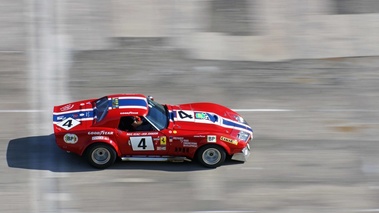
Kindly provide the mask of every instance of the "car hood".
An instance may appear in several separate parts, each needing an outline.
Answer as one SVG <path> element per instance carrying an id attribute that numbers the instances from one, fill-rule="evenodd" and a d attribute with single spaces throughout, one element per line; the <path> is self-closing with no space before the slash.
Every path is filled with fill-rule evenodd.
<path id="1" fill-rule="evenodd" d="M 239 114 L 232 110 L 224 106 L 218 104 L 212 103 L 205 103 L 191 103 L 178 105 L 174 105 L 169 107 L 170 115 L 170 119 L 175 125 L 181 129 L 198 131 L 217 132 L 229 132 L 233 130 L 233 129 L 242 130 L 252 134 L 252 129 L 247 123 Z"/>

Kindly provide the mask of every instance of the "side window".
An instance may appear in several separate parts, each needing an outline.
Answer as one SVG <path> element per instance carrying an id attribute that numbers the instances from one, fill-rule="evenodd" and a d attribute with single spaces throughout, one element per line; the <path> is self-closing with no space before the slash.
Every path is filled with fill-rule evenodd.
<path id="1" fill-rule="evenodd" d="M 132 124 L 134 121 L 133 116 L 123 116 L 125 117 L 121 117 L 120 120 L 118 127 L 118 129 L 122 130 L 123 131 L 134 131 L 134 129 L 132 125 Z"/>
<path id="2" fill-rule="evenodd" d="M 153 131 L 155 130 L 153 126 L 143 117 L 137 116 L 123 116 L 125 117 L 121 117 L 118 128 L 119 129 L 123 131 L 127 131 L 131 132 L 138 131 Z"/>

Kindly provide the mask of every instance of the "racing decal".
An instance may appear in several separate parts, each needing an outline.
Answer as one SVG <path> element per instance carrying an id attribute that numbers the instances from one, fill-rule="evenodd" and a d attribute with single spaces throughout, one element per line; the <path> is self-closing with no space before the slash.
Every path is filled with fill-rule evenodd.
<path id="1" fill-rule="evenodd" d="M 68 134 L 65 134 L 63 138 L 64 142 L 70 144 L 74 144 L 78 142 L 78 136 L 74 134 L 66 133 Z"/>
<path id="2" fill-rule="evenodd" d="M 218 122 L 218 116 L 216 115 L 210 114 L 212 113 L 200 112 L 195 112 L 195 119 L 200 120 L 206 121 L 210 121 L 214 123 Z"/>
<path id="3" fill-rule="evenodd" d="M 186 121 L 193 122 L 194 120 L 194 112 L 192 111 L 185 110 L 181 110 L 179 111 L 175 111 L 176 113 L 174 115 L 174 120 L 182 121 Z"/>
<path id="4" fill-rule="evenodd" d="M 234 139 L 227 138 L 223 136 L 222 137 L 221 135 L 220 140 L 236 145 L 238 144 L 238 141 L 236 140 L 232 140 Z"/>
<path id="5" fill-rule="evenodd" d="M 177 121 L 185 121 L 199 123 L 212 124 L 221 126 L 227 128 L 232 128 L 234 129 L 248 131 L 251 135 L 253 132 L 252 128 L 248 125 L 235 120 L 228 119 L 216 114 L 209 112 L 203 112 L 195 111 L 197 112 L 186 110 L 181 110 L 175 111 L 175 110 L 169 112 L 170 120 Z"/>
<path id="6" fill-rule="evenodd" d="M 196 142 L 192 142 L 186 141 L 187 142 L 183 142 L 183 147 L 190 147 L 197 148 L 198 146 Z"/>
<path id="7" fill-rule="evenodd" d="M 64 112 L 57 112 L 53 113 L 53 122 L 56 123 L 61 122 L 61 121 L 71 117 L 79 121 L 89 120 L 93 120 L 94 114 L 94 110 L 92 107 L 91 109 L 77 110 L 68 111 Z"/>
<path id="8" fill-rule="evenodd" d="M 167 140 L 166 136 L 162 136 L 161 138 L 160 136 L 160 144 L 161 146 L 165 146 L 167 142 Z"/>
<path id="9" fill-rule="evenodd" d="M 130 132 L 132 133 L 127 133 L 128 136 L 139 136 L 154 135 L 158 135 L 158 132 Z"/>
<path id="10" fill-rule="evenodd" d="M 111 131 L 106 131 L 102 130 L 100 131 L 92 131 L 88 132 L 88 135 L 112 135 L 115 133 Z"/>
<path id="11" fill-rule="evenodd" d="M 154 147 L 152 137 L 150 136 L 143 136 L 139 137 L 130 137 L 130 141 L 132 146 L 132 150 L 135 151 L 154 151 Z"/>
<path id="12" fill-rule="evenodd" d="M 128 112 L 120 112 L 120 115 L 137 115 L 138 113 L 139 112 L 134 112 L 130 111 Z"/>
<path id="13" fill-rule="evenodd" d="M 70 117 L 71 118 L 68 118 L 58 123 L 57 122 L 57 126 L 58 126 L 66 130 L 68 130 L 80 124 L 80 122 Z"/>
<path id="14" fill-rule="evenodd" d="M 92 140 L 109 140 L 109 137 L 105 136 L 94 136 L 93 135 Z"/>
<path id="15" fill-rule="evenodd" d="M 166 150 L 166 146 L 158 146 L 157 149 L 159 151 L 165 151 Z"/>
<path id="16" fill-rule="evenodd" d="M 147 98 L 137 97 L 120 97 L 118 98 L 109 98 L 108 101 L 108 109 L 118 108 L 122 109 L 129 108 L 138 108 L 147 109 L 148 105 L 146 99 Z M 113 99 L 117 99 L 117 100 L 116 102 L 116 100 Z M 118 105 L 117 106 L 117 107 L 114 106 Z M 117 102 L 117 104 L 115 103 Z"/>
<path id="17" fill-rule="evenodd" d="M 67 111 L 73 108 L 74 106 L 74 104 L 68 104 L 60 108 L 60 111 Z"/>
<path id="18" fill-rule="evenodd" d="M 216 141 L 216 136 L 214 135 L 207 135 L 207 142 L 211 143 L 215 143 Z"/>
<path id="19" fill-rule="evenodd" d="M 116 109 L 114 108 L 119 108 L 119 99 L 117 98 L 112 98 L 112 108 L 113 108 Z"/>

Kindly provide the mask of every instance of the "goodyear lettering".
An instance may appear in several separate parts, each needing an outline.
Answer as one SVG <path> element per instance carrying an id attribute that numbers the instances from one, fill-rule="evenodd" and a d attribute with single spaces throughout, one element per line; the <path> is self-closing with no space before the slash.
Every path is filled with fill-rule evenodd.
<path id="1" fill-rule="evenodd" d="M 112 135 L 115 133 L 111 131 L 105 131 L 101 130 L 103 131 L 92 131 L 88 132 L 88 135 Z"/>

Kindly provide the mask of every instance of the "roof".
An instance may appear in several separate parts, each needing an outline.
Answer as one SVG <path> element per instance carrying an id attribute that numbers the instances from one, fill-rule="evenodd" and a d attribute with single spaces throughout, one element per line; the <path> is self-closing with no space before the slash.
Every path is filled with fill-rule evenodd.
<path id="1" fill-rule="evenodd" d="M 145 116 L 148 112 L 148 105 L 146 96 L 145 96 L 141 94 L 117 94 L 113 95 L 108 95 L 108 110 L 111 111 L 116 110 L 118 111 L 120 115 L 130 115 L 130 116 L 134 115 Z"/>

